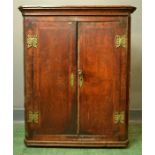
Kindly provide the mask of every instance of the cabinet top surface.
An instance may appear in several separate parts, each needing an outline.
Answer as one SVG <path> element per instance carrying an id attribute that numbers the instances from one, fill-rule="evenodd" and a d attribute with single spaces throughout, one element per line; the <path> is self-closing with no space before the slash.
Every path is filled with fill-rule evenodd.
<path id="1" fill-rule="evenodd" d="M 24 6 L 19 6 L 19 10 L 24 14 L 22 15 L 30 15 L 31 12 L 33 12 L 33 15 L 42 15 L 37 13 L 40 12 L 44 14 L 45 11 L 47 16 L 51 14 L 48 12 L 56 12 L 52 15 L 60 15 L 66 12 L 70 12 L 73 16 L 74 14 L 77 15 L 88 14 L 88 12 L 91 16 L 91 12 L 93 16 L 94 15 L 96 14 L 93 13 L 98 12 L 96 15 L 102 15 L 106 13 L 111 14 L 111 13 L 114 14 L 113 11 L 116 14 L 120 12 L 123 14 L 123 13 L 127 13 L 129 14 L 135 11 L 136 9 L 136 7 L 127 5 L 105 5 L 91 6 L 93 5 L 87 6 L 47 6 L 43 5 L 39 6 L 35 6 L 23 5 Z M 36 13 L 38 14 L 35 14 Z"/>
<path id="2" fill-rule="evenodd" d="M 18 7 L 29 8 L 132 8 L 135 6 L 127 5 L 63 5 L 59 6 L 45 5 L 23 5 Z"/>

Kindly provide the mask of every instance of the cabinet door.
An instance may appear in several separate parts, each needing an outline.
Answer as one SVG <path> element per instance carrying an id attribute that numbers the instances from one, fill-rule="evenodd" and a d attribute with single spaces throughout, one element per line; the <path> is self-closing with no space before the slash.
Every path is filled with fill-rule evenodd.
<path id="1" fill-rule="evenodd" d="M 25 20 L 25 25 L 26 37 L 29 35 L 33 36 L 37 35 L 38 41 L 37 47 L 33 46 L 25 47 L 25 68 L 26 80 L 25 78 L 26 86 L 26 96 L 29 96 L 30 100 L 26 100 L 26 121 L 28 133 L 28 137 L 37 136 L 42 136 L 56 134 L 74 134 L 76 131 L 76 67 L 76 51 L 75 47 L 76 43 L 76 24 L 73 22 L 58 22 L 46 21 L 46 17 L 43 21 L 38 16 L 38 21 L 33 18 L 29 18 Z"/>
<path id="2" fill-rule="evenodd" d="M 79 85 L 78 89 L 79 95 L 79 132 L 80 134 L 89 135 L 102 135 L 106 139 L 114 136 L 119 137 L 121 133 L 120 134 L 120 129 L 124 135 L 126 129 L 124 125 L 124 112 L 126 105 L 126 84 L 127 52 L 126 47 L 115 47 L 115 35 L 126 35 L 127 33 L 126 28 L 122 28 L 118 25 L 121 24 L 116 20 L 113 22 L 83 22 L 79 23 L 78 32 L 79 40 L 78 45 L 79 49 L 78 50 L 79 56 L 78 65 L 78 69 L 80 69 L 79 81 Z M 80 76 L 84 82 L 81 85 Z M 120 118 L 123 120 L 118 120 L 114 120 Z"/>

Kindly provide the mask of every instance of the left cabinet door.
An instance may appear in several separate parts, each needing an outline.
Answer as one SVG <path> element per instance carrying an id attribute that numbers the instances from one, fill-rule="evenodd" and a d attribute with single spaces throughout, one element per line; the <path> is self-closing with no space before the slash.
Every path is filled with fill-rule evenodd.
<path id="1" fill-rule="evenodd" d="M 48 139 L 46 138 L 55 135 L 72 134 L 76 133 L 76 109 L 77 105 L 76 100 L 76 22 L 71 22 L 51 21 L 51 19 L 47 17 L 25 17 L 24 24 L 24 34 L 25 50 L 24 54 L 25 62 L 25 111 L 26 133 L 26 139 L 41 140 Z"/>

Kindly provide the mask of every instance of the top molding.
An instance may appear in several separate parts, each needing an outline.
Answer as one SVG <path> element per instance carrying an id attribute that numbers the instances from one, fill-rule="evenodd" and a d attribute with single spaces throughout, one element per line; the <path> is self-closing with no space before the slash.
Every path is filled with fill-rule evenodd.
<path id="1" fill-rule="evenodd" d="M 100 16 L 105 15 L 123 15 L 127 16 L 134 12 L 136 9 L 136 7 L 130 6 L 20 6 L 19 9 L 22 13 L 23 16 L 36 16 L 53 15 L 65 15 L 74 16 L 78 15 L 82 16 L 85 15 L 87 16 L 96 15 Z"/>

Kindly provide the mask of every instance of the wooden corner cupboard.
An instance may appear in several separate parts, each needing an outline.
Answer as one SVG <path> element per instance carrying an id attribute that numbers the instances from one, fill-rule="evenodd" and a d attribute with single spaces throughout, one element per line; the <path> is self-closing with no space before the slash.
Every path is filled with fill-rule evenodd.
<path id="1" fill-rule="evenodd" d="M 27 146 L 61 146 L 84 147 L 125 147 L 128 143 L 128 118 L 129 96 L 130 53 L 130 15 L 137 8 L 130 6 L 70 6 L 60 7 L 38 6 L 23 6 L 19 8 L 24 18 L 24 57 L 25 79 L 25 142 Z"/>

